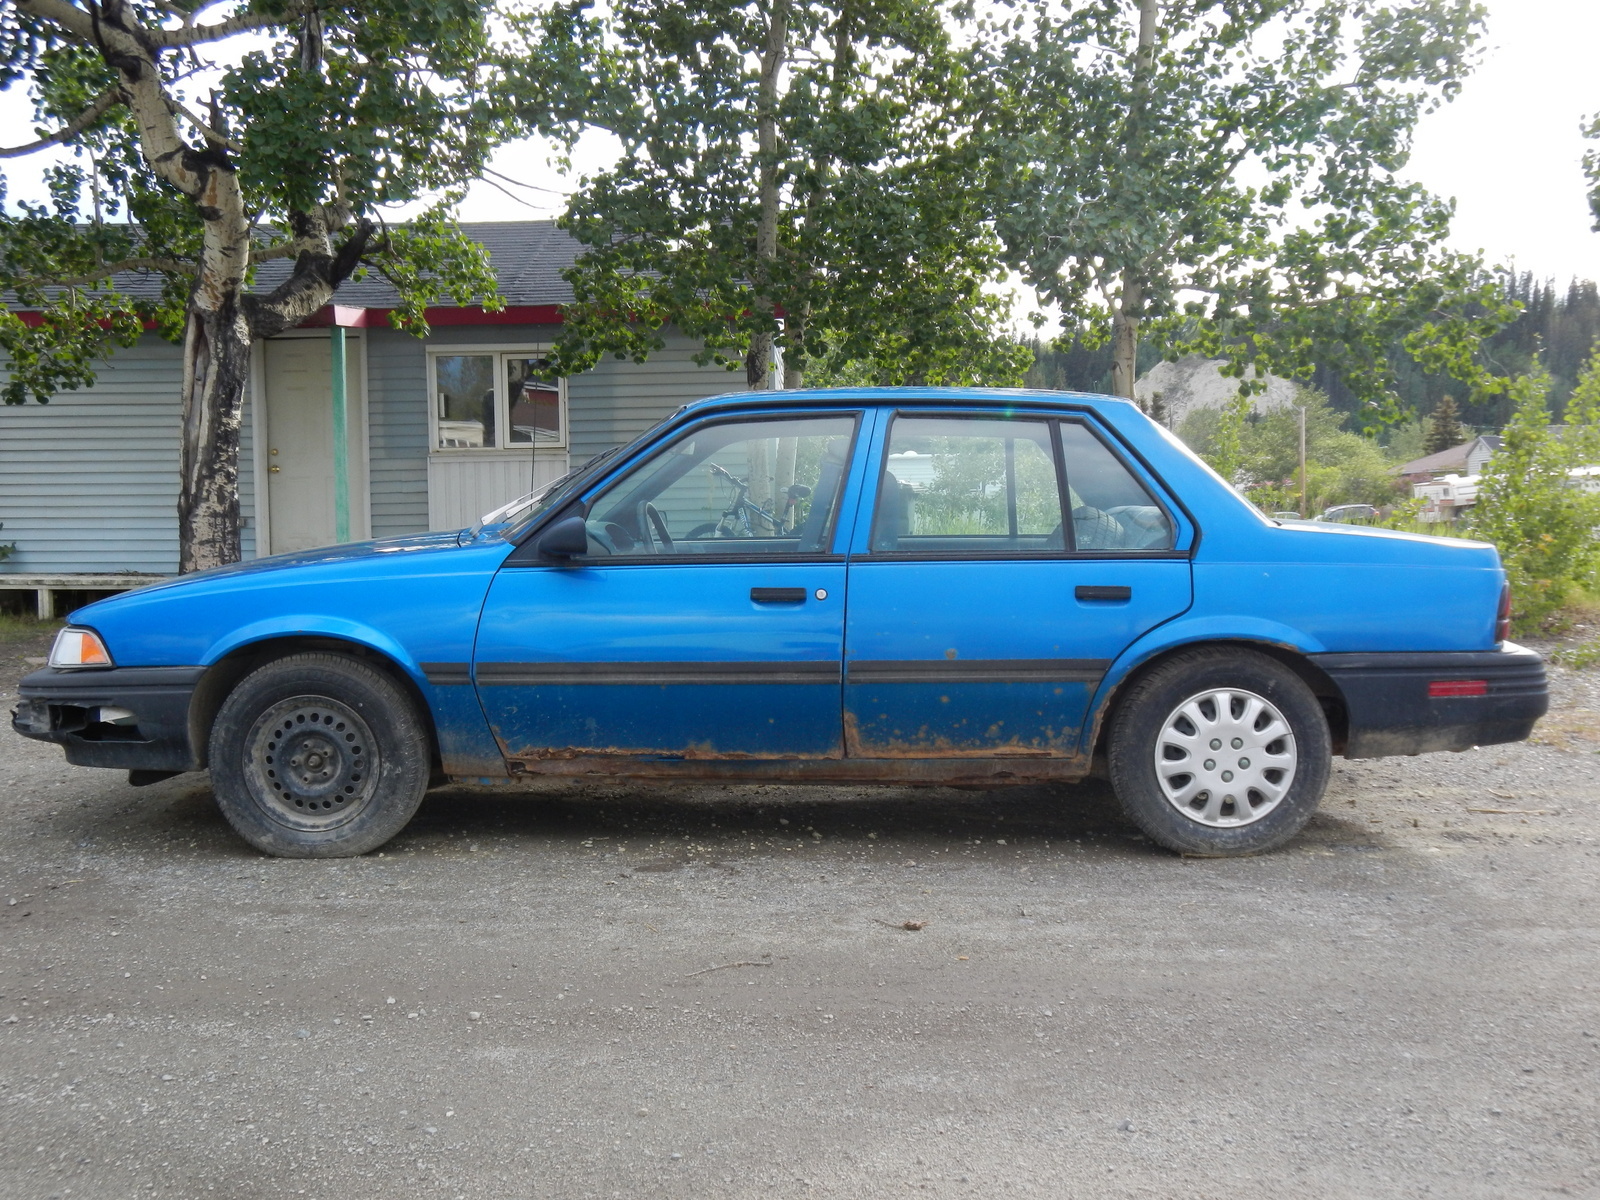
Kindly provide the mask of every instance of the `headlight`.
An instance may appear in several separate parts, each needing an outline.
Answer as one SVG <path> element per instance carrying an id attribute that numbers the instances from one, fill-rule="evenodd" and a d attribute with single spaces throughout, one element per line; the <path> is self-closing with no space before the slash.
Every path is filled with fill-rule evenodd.
<path id="1" fill-rule="evenodd" d="M 91 630 L 67 626 L 58 633 L 49 656 L 49 665 L 53 668 L 105 667 L 113 665 L 111 657 L 101 638 Z"/>

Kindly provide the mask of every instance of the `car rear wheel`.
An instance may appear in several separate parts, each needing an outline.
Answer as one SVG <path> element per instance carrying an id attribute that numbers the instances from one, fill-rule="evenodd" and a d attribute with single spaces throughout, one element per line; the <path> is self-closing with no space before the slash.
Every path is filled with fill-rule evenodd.
<path id="1" fill-rule="evenodd" d="M 366 665 L 334 654 L 308 653 L 275 660 L 245 677 L 223 703 L 211 732 L 210 759 L 213 790 L 224 817 L 247 842 L 265 853 L 285 857 L 337 857 L 359 855 L 381 846 L 401 830 L 414 814 L 428 786 L 430 761 L 428 732 L 410 699 L 388 676 Z"/>
<path id="2" fill-rule="evenodd" d="M 1215 647 L 1179 654 L 1138 681 L 1117 711 L 1108 744 L 1110 779 L 1125 812 L 1152 840 L 1169 849 L 1194 855 L 1231 856 L 1276 849 L 1298 833 L 1315 811 L 1326 786 L 1331 761 L 1331 740 L 1325 715 L 1308 686 L 1282 663 L 1254 651 Z"/>

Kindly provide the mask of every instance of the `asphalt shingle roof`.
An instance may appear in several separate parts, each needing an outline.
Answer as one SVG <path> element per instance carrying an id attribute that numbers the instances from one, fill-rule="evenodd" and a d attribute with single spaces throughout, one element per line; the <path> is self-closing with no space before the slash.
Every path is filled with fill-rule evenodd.
<path id="1" fill-rule="evenodd" d="M 462 223 L 463 233 L 488 249 L 506 304 L 514 306 L 555 305 L 572 301 L 572 289 L 559 272 L 572 265 L 584 247 L 550 220 Z M 383 309 L 396 307 L 400 300 L 393 286 L 370 270 L 364 279 L 346 283 L 337 290 L 333 302 L 339 306 Z M 157 276 L 142 272 L 127 272 L 115 277 L 115 286 L 127 296 L 155 299 L 161 294 L 162 280 Z M 281 259 L 266 262 L 257 267 L 253 293 L 269 292 L 290 276 L 293 261 Z M 445 299 L 438 306 L 455 307 Z"/>

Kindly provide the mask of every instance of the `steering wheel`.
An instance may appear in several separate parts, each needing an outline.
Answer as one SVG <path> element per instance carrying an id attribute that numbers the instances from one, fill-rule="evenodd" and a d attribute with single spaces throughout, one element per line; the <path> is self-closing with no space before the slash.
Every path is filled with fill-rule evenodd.
<path id="1" fill-rule="evenodd" d="M 673 552 L 674 544 L 669 532 L 664 518 L 651 502 L 641 501 L 636 508 L 636 521 L 644 544 L 648 552 L 654 554 Z"/>

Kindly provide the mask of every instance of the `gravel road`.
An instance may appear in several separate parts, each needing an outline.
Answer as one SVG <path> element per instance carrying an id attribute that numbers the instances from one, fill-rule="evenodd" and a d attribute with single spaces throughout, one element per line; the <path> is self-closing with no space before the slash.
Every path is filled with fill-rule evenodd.
<path id="1" fill-rule="evenodd" d="M 1022 1196 L 1191 1198 L 1600 1196 L 1600 670 L 1554 671 L 1557 708 L 1531 744 L 1383 762 L 1338 763 L 1321 815 L 1290 849 L 1252 860 L 1188 861 L 1157 850 L 1118 818 L 1103 787 L 980 792 L 759 787 L 554 789 L 535 796 L 457 789 L 431 794 L 413 825 L 380 855 L 325 863 L 263 859 L 236 841 L 215 812 L 203 776 L 132 790 L 119 774 L 64 766 L 57 750 L 3 733 L 0 749 L 0 1197 L 471 1198 Z M 0 646 L 0 690 L 8 704 L 38 642 Z"/>

